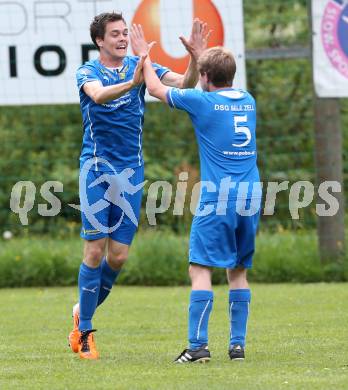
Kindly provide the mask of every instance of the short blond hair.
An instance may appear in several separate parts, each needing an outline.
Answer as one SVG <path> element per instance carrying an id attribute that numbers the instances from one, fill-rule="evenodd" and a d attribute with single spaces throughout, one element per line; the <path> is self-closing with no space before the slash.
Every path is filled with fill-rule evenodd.
<path id="1" fill-rule="evenodd" d="M 206 49 L 198 59 L 198 69 L 201 75 L 206 74 L 210 82 L 216 87 L 232 86 L 232 85 L 236 70 L 236 65 L 235 60 L 231 52 L 225 48 L 220 46 L 219 46 Z"/>

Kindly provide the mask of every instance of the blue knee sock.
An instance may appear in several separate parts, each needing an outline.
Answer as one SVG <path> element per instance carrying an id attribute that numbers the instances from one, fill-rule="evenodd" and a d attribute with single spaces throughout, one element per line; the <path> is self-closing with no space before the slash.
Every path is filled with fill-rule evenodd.
<path id="1" fill-rule="evenodd" d="M 101 305 L 109 294 L 115 281 L 120 273 L 120 269 L 116 271 L 111 268 L 107 262 L 105 257 L 104 257 L 101 264 L 101 281 L 99 294 L 98 299 L 97 306 Z"/>
<path id="2" fill-rule="evenodd" d="M 247 324 L 249 311 L 249 305 L 251 297 L 250 289 L 235 289 L 229 291 L 229 305 L 230 327 L 230 345 L 235 345 L 237 344 L 243 347 L 245 346 L 245 341 L 247 328 Z"/>
<path id="3" fill-rule="evenodd" d="M 208 344 L 208 323 L 213 304 L 213 292 L 206 290 L 193 290 L 190 295 L 189 318 L 188 334 L 189 344 L 189 349 L 196 349 Z"/>
<path id="4" fill-rule="evenodd" d="M 100 287 L 101 270 L 101 266 L 96 268 L 92 268 L 83 263 L 82 263 L 80 267 L 78 282 L 79 288 L 80 317 L 79 330 L 88 330 L 92 329 L 92 323 L 91 321 L 97 305 L 98 298 Z"/>

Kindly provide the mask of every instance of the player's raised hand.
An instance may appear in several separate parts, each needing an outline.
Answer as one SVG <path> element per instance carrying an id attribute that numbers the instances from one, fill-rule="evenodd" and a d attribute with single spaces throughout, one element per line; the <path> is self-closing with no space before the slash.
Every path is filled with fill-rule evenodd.
<path id="1" fill-rule="evenodd" d="M 132 84 L 134 85 L 132 86 L 137 86 L 143 83 L 144 81 L 143 70 L 143 66 L 145 61 L 147 57 L 147 54 L 143 55 L 141 55 L 139 59 L 136 67 L 134 72 Z"/>
<path id="2" fill-rule="evenodd" d="M 133 50 L 134 54 L 140 56 L 140 57 L 148 55 L 155 42 L 151 42 L 150 44 L 147 43 L 143 32 L 142 25 L 138 24 L 139 25 L 133 24 L 131 28 L 131 34 L 130 38 L 132 50 Z"/>
<path id="3" fill-rule="evenodd" d="M 207 47 L 209 38 L 213 30 L 208 30 L 208 26 L 207 23 L 201 21 L 196 17 L 193 22 L 191 34 L 189 39 L 187 40 L 185 37 L 181 36 L 179 38 L 186 49 L 196 61 L 202 53 Z"/>

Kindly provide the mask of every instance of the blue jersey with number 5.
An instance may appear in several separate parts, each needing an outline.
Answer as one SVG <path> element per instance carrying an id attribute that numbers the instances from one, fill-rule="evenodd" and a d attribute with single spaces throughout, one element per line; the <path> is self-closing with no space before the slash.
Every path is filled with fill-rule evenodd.
<path id="1" fill-rule="evenodd" d="M 171 107 L 187 111 L 193 123 L 198 144 L 200 158 L 201 180 L 208 183 L 202 184 L 201 201 L 210 201 L 242 198 L 261 197 L 261 192 L 259 174 L 257 166 L 256 135 L 256 106 L 254 98 L 246 91 L 238 89 L 227 88 L 211 92 L 206 92 L 193 89 L 183 89 L 171 88 L 167 94 L 167 102 Z"/>

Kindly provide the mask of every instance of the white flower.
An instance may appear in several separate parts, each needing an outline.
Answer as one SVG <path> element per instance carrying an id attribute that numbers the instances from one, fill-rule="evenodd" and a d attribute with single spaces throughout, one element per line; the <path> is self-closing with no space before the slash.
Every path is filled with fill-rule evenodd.
<path id="1" fill-rule="evenodd" d="M 13 238 L 13 235 L 11 231 L 4 231 L 3 233 L 3 237 L 5 240 L 9 240 Z"/>

